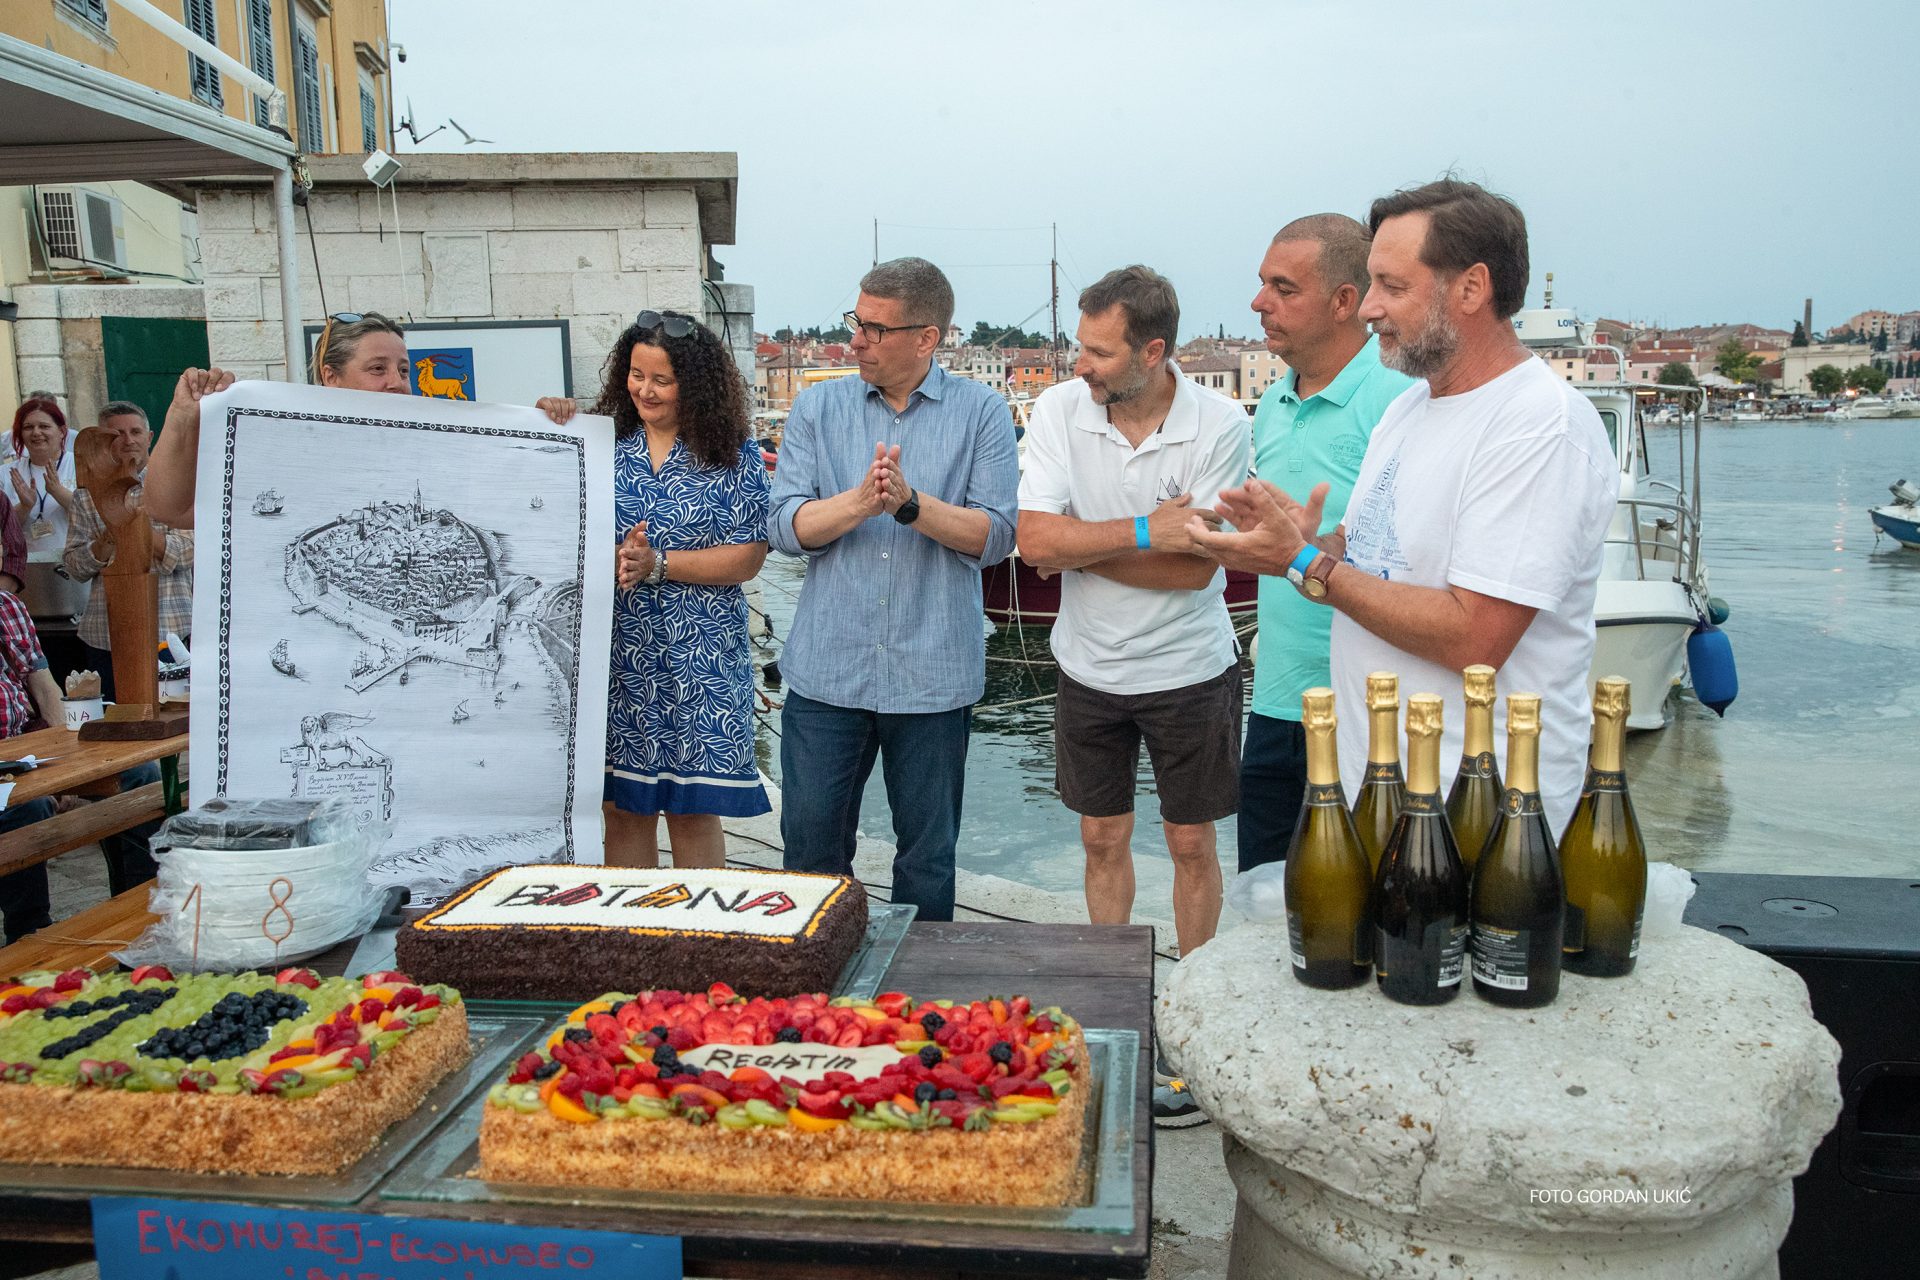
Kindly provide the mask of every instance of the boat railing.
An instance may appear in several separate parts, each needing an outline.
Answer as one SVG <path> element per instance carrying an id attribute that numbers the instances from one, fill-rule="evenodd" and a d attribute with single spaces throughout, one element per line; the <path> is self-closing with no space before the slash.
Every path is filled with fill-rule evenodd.
<path id="1" fill-rule="evenodd" d="M 1663 564 L 1662 551 L 1671 552 L 1672 580 L 1690 588 L 1695 587 L 1694 576 L 1698 531 L 1695 515 L 1676 486 L 1654 480 L 1652 486 L 1673 491 L 1673 500 L 1654 497 L 1621 498 L 1617 500 L 1617 509 L 1625 512 L 1630 533 L 1626 536 L 1609 535 L 1605 540 L 1607 546 L 1623 546 L 1632 548 L 1637 576 L 1641 581 L 1649 581 L 1648 560 Z M 1648 513 L 1652 516 L 1651 531 L 1645 517 Z"/>

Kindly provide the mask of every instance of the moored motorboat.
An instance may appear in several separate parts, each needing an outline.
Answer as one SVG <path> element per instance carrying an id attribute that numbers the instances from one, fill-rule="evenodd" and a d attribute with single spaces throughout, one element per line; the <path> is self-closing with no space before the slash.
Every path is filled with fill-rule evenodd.
<path id="1" fill-rule="evenodd" d="M 1869 515 L 1877 535 L 1884 534 L 1908 549 L 1920 550 L 1920 488 L 1903 478 L 1889 487 L 1894 501 L 1869 510 Z"/>
<path id="2" fill-rule="evenodd" d="M 1669 721 L 1668 694 L 1688 678 L 1689 641 L 1724 617 L 1724 606 L 1712 610 L 1700 550 L 1700 444 L 1706 392 L 1696 387 L 1645 385 L 1615 381 L 1574 383 L 1599 413 L 1616 456 L 1620 494 L 1607 536 L 1595 606 L 1596 644 L 1589 680 L 1609 675 L 1625 676 L 1632 682 L 1630 729 L 1662 729 Z M 1514 318 L 1515 333 L 1529 348 L 1588 346 L 1588 333 L 1572 311 L 1549 309 L 1518 312 Z M 1678 454 L 1672 480 L 1651 473 L 1645 415 L 1659 401 L 1672 402 Z M 1724 688 L 1697 690 L 1703 702 L 1721 711 L 1731 699 L 1731 654 L 1724 660 Z"/>

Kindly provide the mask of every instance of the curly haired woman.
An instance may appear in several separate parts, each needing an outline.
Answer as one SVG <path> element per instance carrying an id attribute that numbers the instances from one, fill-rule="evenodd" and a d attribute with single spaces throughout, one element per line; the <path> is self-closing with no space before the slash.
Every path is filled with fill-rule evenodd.
<path id="1" fill-rule="evenodd" d="M 721 817 L 757 815 L 771 809 L 754 760 L 753 687 L 743 584 L 757 574 L 765 558 L 769 487 L 760 450 L 749 437 L 746 387 L 730 354 L 711 330 L 683 314 L 647 311 L 619 336 L 604 367 L 604 385 L 593 411 L 615 419 L 616 529 L 626 531 L 619 549 L 609 705 L 606 783 L 607 863 L 648 868 L 658 864 L 658 816 L 664 813 L 676 867 L 718 867 L 725 863 Z M 576 406 L 555 397 L 537 405 L 563 423 Z"/>

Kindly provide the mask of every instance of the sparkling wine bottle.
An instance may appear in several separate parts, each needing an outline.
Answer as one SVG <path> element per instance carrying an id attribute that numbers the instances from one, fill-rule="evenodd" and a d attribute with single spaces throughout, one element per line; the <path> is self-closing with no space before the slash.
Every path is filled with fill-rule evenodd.
<path id="1" fill-rule="evenodd" d="M 1440 797 L 1439 756 L 1443 702 L 1438 695 L 1418 694 L 1407 700 L 1408 771 L 1405 802 L 1379 864 L 1374 890 L 1376 976 L 1381 990 L 1390 998 L 1408 1004 L 1440 1004 L 1459 993 L 1469 926 L 1468 884 Z"/>
<path id="2" fill-rule="evenodd" d="M 1371 890 L 1370 868 L 1347 808 L 1339 771 L 1333 690 L 1318 687 L 1304 692 L 1302 702 L 1307 758 L 1306 795 L 1286 857 L 1285 892 L 1293 975 L 1307 986 L 1338 989 L 1363 984 L 1371 971 L 1372 927 L 1368 909 Z"/>
<path id="3" fill-rule="evenodd" d="M 1599 679 L 1593 697 L 1594 720 L 1591 750 L 1583 795 L 1559 842 L 1566 890 L 1565 968 L 1580 975 L 1602 977 L 1630 974 L 1637 958 L 1647 880 L 1647 853 L 1626 784 L 1623 755 L 1625 726 L 1630 709 L 1630 682 L 1621 676 Z"/>
<path id="4" fill-rule="evenodd" d="M 1475 993 L 1490 1002 L 1513 1007 L 1537 1007 L 1551 1003 L 1559 991 L 1565 899 L 1558 854 L 1543 811 L 1538 778 L 1541 721 L 1539 694 L 1514 693 L 1507 698 L 1508 778 L 1499 814 L 1471 877 L 1471 954 Z"/>

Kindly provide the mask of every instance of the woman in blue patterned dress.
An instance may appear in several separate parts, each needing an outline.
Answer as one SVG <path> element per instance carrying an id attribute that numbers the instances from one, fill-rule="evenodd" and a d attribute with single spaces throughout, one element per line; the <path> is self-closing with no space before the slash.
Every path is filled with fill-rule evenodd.
<path id="1" fill-rule="evenodd" d="M 592 410 L 615 419 L 615 527 L 623 536 L 618 555 L 609 701 L 605 805 L 609 865 L 650 867 L 658 865 L 658 816 L 664 814 L 676 867 L 724 866 L 723 817 L 762 814 L 771 809 L 754 760 L 753 679 L 743 584 L 757 574 L 765 558 L 769 487 L 761 451 L 749 437 L 746 387 L 730 354 L 710 329 L 683 315 L 648 311 L 620 335 L 607 362 L 601 395 Z"/>

